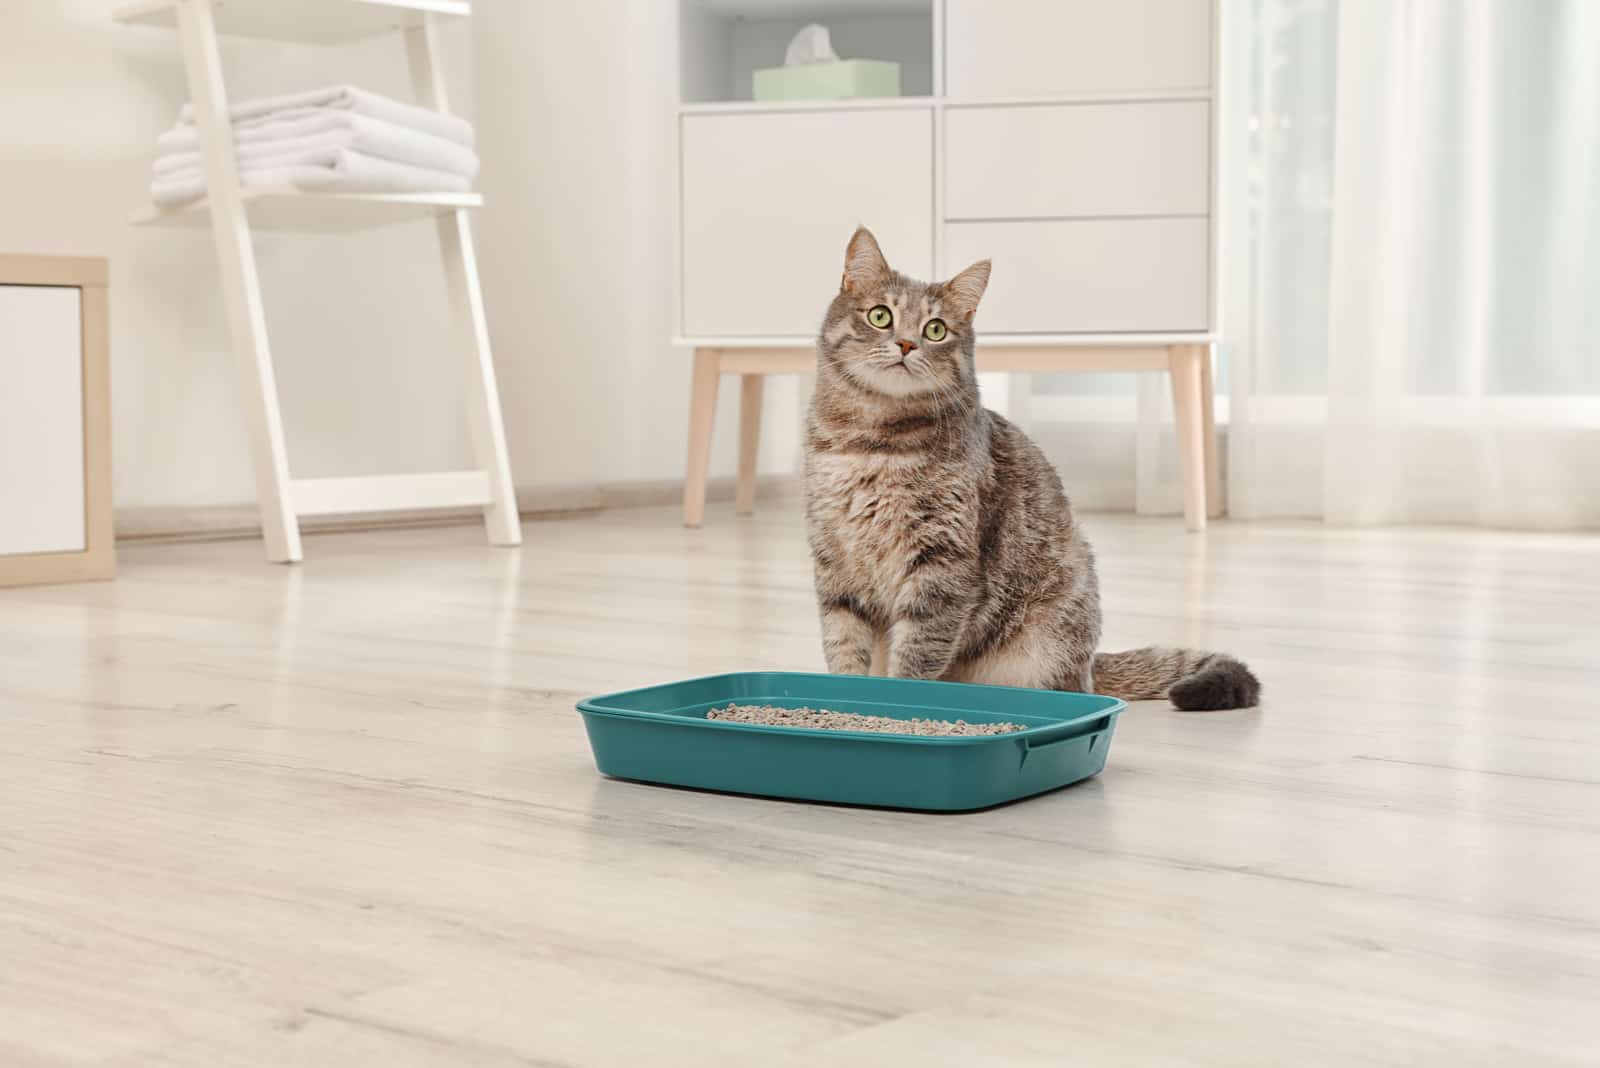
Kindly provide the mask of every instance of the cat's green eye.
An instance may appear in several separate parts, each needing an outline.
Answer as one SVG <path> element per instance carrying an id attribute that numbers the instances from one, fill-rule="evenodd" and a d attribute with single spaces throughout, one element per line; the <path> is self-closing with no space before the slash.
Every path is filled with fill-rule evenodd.
<path id="1" fill-rule="evenodd" d="M 942 320 L 936 318 L 931 320 L 925 325 L 923 334 L 926 339 L 936 342 L 944 340 L 948 333 L 946 325 Z"/>
<path id="2" fill-rule="evenodd" d="M 870 309 L 867 313 L 867 319 L 870 324 L 879 329 L 886 329 L 892 324 L 893 318 L 891 310 L 887 306 L 879 305 Z"/>

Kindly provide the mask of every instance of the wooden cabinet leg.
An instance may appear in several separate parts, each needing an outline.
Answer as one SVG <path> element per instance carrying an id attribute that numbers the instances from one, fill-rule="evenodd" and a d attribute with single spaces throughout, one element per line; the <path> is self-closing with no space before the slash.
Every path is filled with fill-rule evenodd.
<path id="1" fill-rule="evenodd" d="M 1204 350 L 1200 346 L 1181 345 L 1169 347 L 1169 364 L 1176 421 L 1178 461 L 1183 491 L 1185 525 L 1191 532 L 1204 530 L 1206 523 L 1206 478 L 1203 415 L 1201 354 Z"/>
<path id="2" fill-rule="evenodd" d="M 1220 518 L 1224 513 L 1222 494 L 1219 449 L 1215 420 L 1215 390 L 1213 378 L 1213 351 L 1211 345 L 1199 346 L 1201 375 L 1200 394 L 1202 418 L 1202 441 L 1204 456 L 1206 515 L 1210 518 Z"/>
<path id="3" fill-rule="evenodd" d="M 762 413 L 764 374 L 746 373 L 741 376 L 741 397 L 738 470 L 736 500 L 736 513 L 740 515 L 753 515 L 756 487 Z"/>
<path id="4" fill-rule="evenodd" d="M 720 375 L 720 355 L 716 349 L 695 349 L 692 380 L 687 463 L 683 502 L 683 522 L 686 527 L 699 527 L 703 521 Z"/>

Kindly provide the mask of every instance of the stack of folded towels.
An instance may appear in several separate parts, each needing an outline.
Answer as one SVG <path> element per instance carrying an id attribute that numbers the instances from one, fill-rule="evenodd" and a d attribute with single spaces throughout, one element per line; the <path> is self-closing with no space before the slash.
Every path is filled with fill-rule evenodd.
<path id="1" fill-rule="evenodd" d="M 472 125 L 454 116 L 409 105 L 355 88 L 335 87 L 244 103 L 230 109 L 241 185 L 290 185 L 310 192 L 460 192 L 469 190 L 479 170 Z M 157 205 L 172 207 L 205 196 L 206 182 L 192 107 L 185 105 L 176 127 L 159 136 L 151 193 Z"/>

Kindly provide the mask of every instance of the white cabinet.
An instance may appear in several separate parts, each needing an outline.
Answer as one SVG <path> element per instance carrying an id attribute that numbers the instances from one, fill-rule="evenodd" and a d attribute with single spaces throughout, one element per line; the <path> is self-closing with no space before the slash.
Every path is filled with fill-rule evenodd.
<path id="1" fill-rule="evenodd" d="M 1211 84 L 1212 0 L 946 0 L 945 48 L 947 67 L 947 95 L 953 99 L 1034 97 L 1138 91 L 1203 89 Z"/>
<path id="2" fill-rule="evenodd" d="M 759 19 L 763 0 L 683 0 L 682 88 L 689 101 L 679 106 L 681 337 L 711 346 L 728 339 L 808 343 L 837 284 L 845 242 L 856 224 L 872 227 L 894 266 L 915 277 L 945 278 L 978 258 L 992 258 L 995 273 L 977 320 L 981 335 L 1001 341 L 1007 333 L 1056 336 L 1177 334 L 1192 339 L 1214 330 L 1215 0 L 929 0 L 926 8 L 902 0 L 798 1 L 791 14 L 855 31 L 858 47 L 877 48 L 865 31 L 870 16 L 889 19 L 895 42 L 928 41 L 932 95 L 914 99 L 763 104 L 706 94 L 739 92 L 746 66 L 780 62 L 782 33 L 755 33 L 742 21 Z"/>
<path id="3" fill-rule="evenodd" d="M 111 569 L 107 390 L 106 386 L 104 262 L 0 255 L 0 585 L 104 577 Z"/>
<path id="4" fill-rule="evenodd" d="M 931 159 L 934 127 L 931 107 L 685 115 L 681 118 L 683 326 L 689 336 L 814 336 L 840 276 L 844 244 L 857 224 L 869 224 L 896 265 L 906 272 L 928 278 L 933 270 Z"/>
<path id="5" fill-rule="evenodd" d="M 977 259 L 993 260 L 992 278 L 977 317 L 979 366 L 991 372 L 1160 371 L 1170 375 L 1177 413 L 1186 524 L 1195 530 L 1220 509 L 1220 475 L 1211 427 L 1210 348 L 1215 328 L 1216 0 L 679 0 L 680 343 L 695 350 L 683 519 L 697 527 L 704 514 L 720 378 L 741 375 L 737 511 L 753 508 L 764 376 L 814 370 L 814 341 L 824 307 L 837 291 L 845 243 L 858 223 L 872 227 L 896 269 L 930 280 L 947 278 Z M 900 61 L 907 99 L 755 103 L 748 98 L 751 70 L 780 63 L 788 36 L 813 20 L 829 26 L 840 55 Z M 1004 381 L 984 384 L 986 401 L 1003 395 Z"/>

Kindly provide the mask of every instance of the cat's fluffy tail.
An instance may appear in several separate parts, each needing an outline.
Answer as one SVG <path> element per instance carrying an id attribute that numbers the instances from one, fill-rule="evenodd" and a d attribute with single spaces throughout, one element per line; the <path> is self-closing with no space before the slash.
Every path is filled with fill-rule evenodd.
<path id="1" fill-rule="evenodd" d="M 1145 647 L 1121 652 L 1096 654 L 1093 663 L 1093 680 L 1095 693 L 1127 700 L 1170 699 L 1177 708 L 1184 710 L 1214 710 L 1250 707 L 1259 703 L 1260 682 L 1244 663 L 1227 655 L 1194 650 L 1158 647 Z"/>

